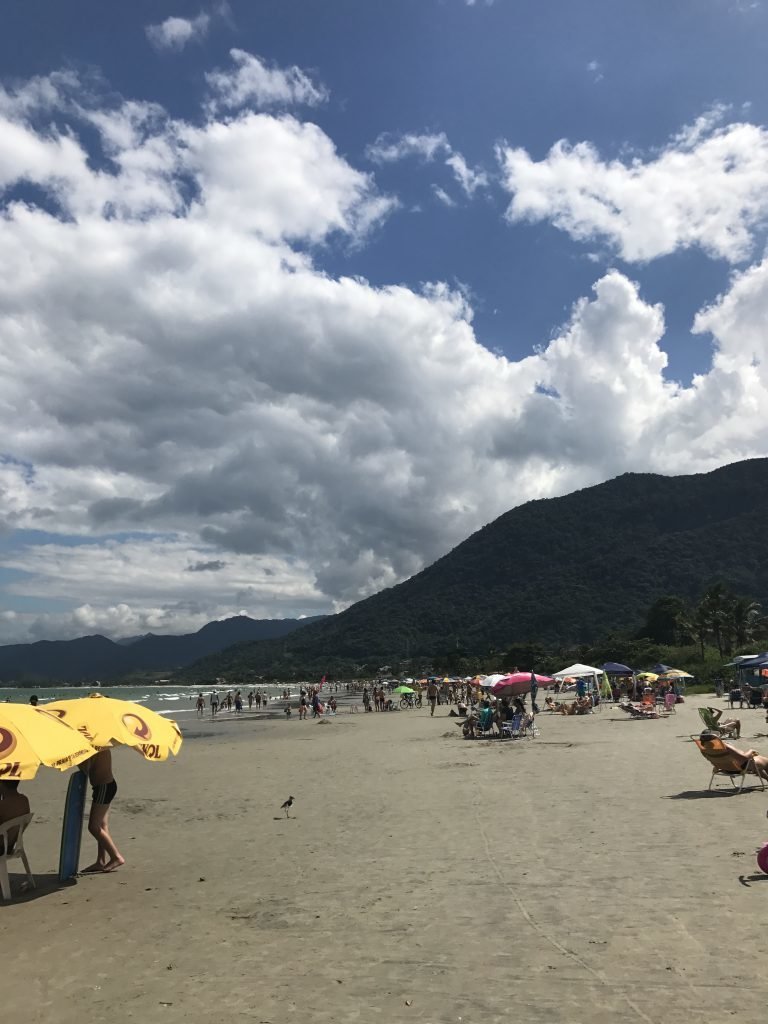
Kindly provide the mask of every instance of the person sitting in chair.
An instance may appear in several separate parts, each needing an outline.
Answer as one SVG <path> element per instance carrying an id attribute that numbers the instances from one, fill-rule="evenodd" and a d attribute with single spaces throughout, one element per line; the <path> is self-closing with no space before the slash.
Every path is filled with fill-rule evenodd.
<path id="1" fill-rule="evenodd" d="M 722 719 L 723 709 L 707 707 L 707 711 L 711 713 L 714 722 L 718 730 L 736 738 L 740 738 L 740 732 L 741 722 L 737 719 Z"/>
<path id="2" fill-rule="evenodd" d="M 28 798 L 24 795 L 18 792 L 19 780 L 0 780 L 0 826 L 12 820 L 30 813 L 30 806 Z M 9 846 L 11 851 L 15 842 L 17 829 L 13 829 L 9 836 Z M 6 852 L 3 848 L 3 841 L 0 837 L 0 855 Z"/>
<path id="3" fill-rule="evenodd" d="M 699 739 L 705 747 L 713 741 L 717 740 L 724 745 L 727 750 L 738 757 L 743 759 L 752 758 L 758 772 L 764 779 L 768 779 L 768 757 L 759 754 L 757 750 L 751 749 L 747 751 L 742 751 L 725 741 L 709 730 L 704 730 L 700 735 Z"/>
<path id="4" fill-rule="evenodd" d="M 744 699 L 742 691 L 740 687 L 733 686 L 729 692 L 728 700 L 729 706 L 732 710 L 737 701 L 739 704 L 739 709 L 743 708 Z"/>

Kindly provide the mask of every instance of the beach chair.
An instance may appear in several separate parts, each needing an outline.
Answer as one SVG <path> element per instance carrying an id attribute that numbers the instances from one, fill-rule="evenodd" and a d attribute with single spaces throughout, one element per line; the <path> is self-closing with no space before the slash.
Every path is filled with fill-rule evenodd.
<path id="1" fill-rule="evenodd" d="M 698 708 L 699 715 L 706 729 L 718 736 L 729 736 L 737 735 L 740 731 L 740 723 L 737 719 L 727 722 L 718 721 L 708 708 Z"/>
<path id="2" fill-rule="evenodd" d="M 489 737 L 493 732 L 495 722 L 493 710 L 489 708 L 481 710 L 477 720 L 476 731 L 480 737 Z"/>
<path id="3" fill-rule="evenodd" d="M 512 718 L 502 723 L 502 737 L 507 736 L 514 739 L 520 737 L 523 724 L 523 716 L 520 714 L 515 714 Z"/>
<path id="4" fill-rule="evenodd" d="M 714 736 L 705 742 L 700 737 L 692 736 L 693 740 L 702 754 L 712 767 L 712 771 L 708 791 L 712 789 L 714 777 L 719 774 L 727 776 L 735 788 L 736 778 L 740 777 L 739 793 L 743 790 L 744 780 L 747 774 L 755 774 L 760 781 L 761 789 L 765 789 L 764 777 L 754 760 L 753 756 L 731 750 L 720 738 Z"/>
<path id="5" fill-rule="evenodd" d="M 628 703 L 616 705 L 623 711 L 628 714 L 634 719 L 656 719 L 661 716 L 654 706 L 640 706 Z"/>
<path id="6" fill-rule="evenodd" d="M 22 861 L 30 888 L 35 888 L 35 882 L 24 847 L 24 833 L 32 819 L 33 814 L 30 813 L 10 820 L 0 826 L 0 892 L 4 900 L 9 900 L 11 896 L 10 882 L 7 863 L 11 859 L 17 858 Z"/>
<path id="7" fill-rule="evenodd" d="M 540 732 L 536 724 L 536 718 L 532 715 L 524 716 L 521 728 L 521 736 L 526 738 L 533 739 L 540 735 Z"/>
<path id="8" fill-rule="evenodd" d="M 677 695 L 673 692 L 669 692 L 665 695 L 664 702 L 665 710 L 669 713 L 676 714 Z"/>

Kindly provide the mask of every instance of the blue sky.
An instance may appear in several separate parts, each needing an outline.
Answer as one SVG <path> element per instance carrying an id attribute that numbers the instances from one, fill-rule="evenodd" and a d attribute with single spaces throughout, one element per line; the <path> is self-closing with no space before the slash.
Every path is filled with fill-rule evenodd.
<path id="1" fill-rule="evenodd" d="M 733 0 L 615 0 L 467 3 L 462 0 L 328 0 L 270 0 L 229 4 L 229 13 L 214 17 L 206 38 L 169 57 L 148 46 L 144 27 L 171 15 L 190 18 L 215 8 L 197 3 L 110 3 L 73 1 L 65 5 L 35 1 L 15 6 L 0 44 L 0 63 L 5 77 L 26 77 L 69 65 L 98 69 L 122 95 L 159 101 L 177 116 L 196 117 L 203 91 L 203 74 L 235 45 L 284 65 L 313 69 L 333 98 L 313 116 L 355 166 L 366 166 L 365 149 L 380 132 L 443 131 L 472 164 L 493 165 L 493 144 L 503 138 L 541 159 L 557 139 L 590 140 L 609 158 L 628 148 L 651 151 L 716 103 L 730 104 L 738 113 L 747 102 L 750 119 L 763 124 L 768 118 L 768 13 L 763 5 Z M 322 257 L 331 272 L 363 274 L 376 284 L 445 280 L 466 283 L 475 298 L 479 341 L 517 357 L 544 341 L 595 279 L 595 265 L 557 229 L 521 225 L 511 232 L 498 215 L 505 196 L 493 188 L 482 204 L 461 203 L 448 173 L 413 163 L 379 172 L 380 184 L 422 211 L 417 218 L 401 212 L 361 251 L 342 246 Z M 728 265 L 680 252 L 661 268 L 634 267 L 633 274 L 667 310 L 675 338 L 668 348 L 671 374 L 686 380 L 709 363 L 709 349 L 687 335 L 694 312 L 728 283 Z M 429 191 L 436 180 L 460 205 L 446 212 Z M 606 251 L 601 266 L 622 265 Z"/>
<path id="2" fill-rule="evenodd" d="M 25 308 L 17 290 L 0 298 L 0 344 L 19 379 L 7 404 L 4 529 L 0 536 L 0 640 L 101 630 L 113 633 L 192 628 L 222 613 L 293 614 L 336 608 L 410 574 L 520 499 L 559 493 L 631 469 L 688 472 L 765 452 L 761 376 L 738 368 L 759 365 L 766 140 L 768 5 L 746 0 L 493 0 L 269 0 L 216 4 L 29 0 L 7 12 L 0 48 L 8 169 L 0 161 L 0 199 L 9 217 L 0 252 L 18 268 L 27 259 L 42 299 Z M 201 273 L 185 301 L 114 313 L 176 275 L 181 266 Z M 297 260 L 307 288 L 297 298 L 285 277 L 255 300 L 246 286 Z M 52 373 L 33 384 L 18 353 L 37 353 Z M 230 267 L 231 303 L 212 284 L 216 265 Z M 185 569 L 207 559 L 223 568 L 191 583 Z M 132 379 L 131 349 L 157 370 Z M 94 243 L 113 255 L 114 270 L 91 259 Z M 150 259 L 156 278 L 126 277 Z M 205 220 L 208 242 L 190 239 L 197 219 Z M 166 224 L 168 244 L 160 253 L 154 231 Z M 162 568 L 153 580 L 142 564 L 149 556 Z M 198 303 L 193 324 L 178 315 Z M 203 384 L 220 372 L 213 398 Z M 368 498 L 378 480 L 389 495 Z M 758 410 L 745 430 L 742 410 Z M 161 376 L 171 398 L 157 399 Z"/>

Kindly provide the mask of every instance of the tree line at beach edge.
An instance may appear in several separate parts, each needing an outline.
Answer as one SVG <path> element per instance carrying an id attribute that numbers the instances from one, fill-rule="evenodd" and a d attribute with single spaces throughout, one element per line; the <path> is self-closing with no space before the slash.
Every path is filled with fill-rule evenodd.
<path id="1" fill-rule="evenodd" d="M 286 651 L 275 666 L 259 673 L 253 665 L 247 644 L 223 653 L 227 668 L 220 675 L 246 683 L 258 681 L 281 681 L 325 675 L 336 678 L 372 677 L 383 674 L 421 677 L 432 674 L 458 676 L 516 668 L 546 673 L 558 671 L 564 663 L 575 660 L 593 665 L 615 660 L 639 670 L 660 662 L 690 672 L 700 684 L 708 686 L 722 671 L 725 660 L 743 653 L 755 653 L 755 647 L 768 642 L 768 621 L 757 601 L 732 593 L 722 581 L 711 584 L 698 601 L 691 603 L 676 595 L 663 595 L 648 608 L 642 625 L 635 633 L 609 632 L 592 643 L 553 645 L 534 640 L 514 641 L 486 651 L 468 649 L 460 642 L 433 653 L 359 660 L 330 655 L 301 661 Z M 216 680 L 196 671 L 194 681 L 202 684 Z M 225 668 L 220 655 L 217 667 Z"/>

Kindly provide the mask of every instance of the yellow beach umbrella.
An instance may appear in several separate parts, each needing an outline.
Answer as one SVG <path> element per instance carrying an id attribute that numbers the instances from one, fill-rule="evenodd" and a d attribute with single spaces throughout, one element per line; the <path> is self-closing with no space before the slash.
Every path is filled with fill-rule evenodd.
<path id="1" fill-rule="evenodd" d="M 691 674 L 681 670 L 673 669 L 669 669 L 658 677 L 660 680 L 667 681 L 673 681 L 677 679 L 694 678 Z"/>
<path id="2" fill-rule="evenodd" d="M 178 753 L 182 743 L 182 736 L 177 723 L 138 704 L 97 694 L 84 698 L 56 701 L 46 705 L 46 711 L 57 716 L 88 739 L 96 749 L 104 749 L 119 745 L 129 746 L 137 750 L 146 760 L 160 761 Z"/>
<path id="3" fill-rule="evenodd" d="M 652 672 L 641 672 L 636 675 L 637 679 L 650 682 L 654 682 L 658 680 L 659 676 Z"/>
<path id="4" fill-rule="evenodd" d="M 58 769 L 63 772 L 94 755 L 97 751 L 84 737 L 41 708 L 25 705 L 3 704 L 0 708 L 0 780 L 26 780 L 33 779 L 41 765 Z"/>

